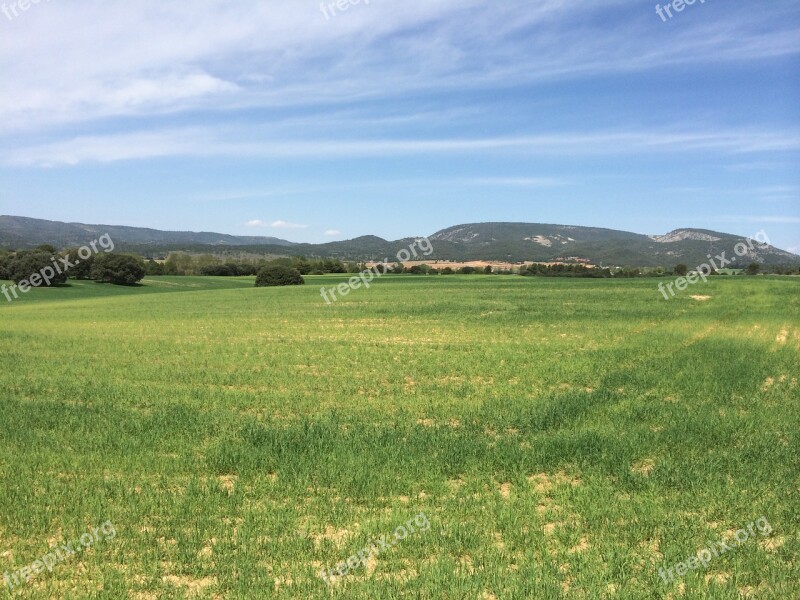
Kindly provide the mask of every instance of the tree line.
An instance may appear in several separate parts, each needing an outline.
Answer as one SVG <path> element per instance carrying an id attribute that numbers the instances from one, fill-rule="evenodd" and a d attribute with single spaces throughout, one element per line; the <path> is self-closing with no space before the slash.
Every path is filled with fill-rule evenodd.
<path id="1" fill-rule="evenodd" d="M 33 249 L 8 252 L 0 252 L 0 280 L 10 280 L 18 284 L 24 281 L 29 282 L 32 287 L 48 287 L 65 284 L 69 278 L 79 280 L 90 280 L 118 285 L 136 285 L 145 275 L 145 265 L 141 257 L 129 254 L 111 253 L 94 254 L 88 257 L 81 256 L 78 248 L 70 249 L 60 252 L 51 245 L 41 245 Z M 54 274 L 45 280 L 33 276 L 46 271 Z"/>
<path id="2" fill-rule="evenodd" d="M 302 275 L 319 275 L 335 273 L 357 274 L 367 269 L 367 263 L 334 259 L 309 259 L 303 256 L 296 257 L 223 259 L 210 254 L 194 255 L 183 252 L 171 252 L 164 261 L 145 259 L 135 254 L 110 253 L 94 255 L 86 259 L 79 259 L 77 248 L 58 252 L 52 245 L 43 245 L 30 250 L 0 251 L 0 279 L 18 282 L 25 279 L 61 258 L 66 258 L 69 269 L 53 278 L 50 285 L 64 284 L 68 278 L 91 280 L 121 285 L 134 285 L 146 276 L 255 276 L 266 267 L 284 267 L 295 271 Z M 657 267 L 642 268 L 629 266 L 609 268 L 574 264 L 546 264 L 538 263 L 522 265 L 513 269 L 499 269 L 488 265 L 481 268 L 466 266 L 458 268 L 442 264 L 405 266 L 401 263 L 378 265 L 384 273 L 422 275 L 485 274 L 585 278 L 617 278 L 685 276 L 689 270 L 685 264 L 678 264 L 671 268 Z M 798 266 L 768 266 L 752 263 L 743 272 L 747 274 L 800 274 Z M 718 273 L 712 270 L 709 275 L 726 275 L 727 271 Z"/>

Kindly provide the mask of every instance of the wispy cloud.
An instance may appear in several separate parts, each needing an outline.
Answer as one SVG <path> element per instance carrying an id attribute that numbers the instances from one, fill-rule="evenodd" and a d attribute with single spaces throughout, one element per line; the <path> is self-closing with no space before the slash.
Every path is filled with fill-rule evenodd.
<path id="1" fill-rule="evenodd" d="M 337 236 L 341 235 L 342 232 L 338 230 L 334 229 L 329 229 L 324 232 L 325 237 L 326 236 Z"/>
<path id="2" fill-rule="evenodd" d="M 530 82 L 571 80 L 600 74 L 642 72 L 672 65 L 747 61 L 798 54 L 797 31 L 790 3 L 755 12 L 748 6 L 731 7 L 706 19 L 683 20 L 681 28 L 654 27 L 644 16 L 653 11 L 636 0 L 541 0 L 535 3 L 523 0 L 488 3 L 478 0 L 415 0 L 379 4 L 328 23 L 320 16 L 317 3 L 289 3 L 273 0 L 255 3 L 208 0 L 196 6 L 154 0 L 53 3 L 6 26 L 0 44 L 0 70 L 5 76 L 0 98 L 0 131 L 45 130 L 76 123 L 91 123 L 115 117 L 147 117 L 209 111 L 222 115 L 242 108 L 317 107 L 372 98 L 398 97 L 427 90 L 472 89 Z M 744 10 L 748 18 L 735 18 Z M 599 18 L 613 13 L 613 20 Z"/>
<path id="3" fill-rule="evenodd" d="M 304 229 L 308 228 L 308 225 L 293 223 L 281 220 L 277 220 L 272 222 L 267 222 L 257 219 L 248 221 L 244 225 L 245 227 L 258 228 L 288 229 Z"/>
<path id="4" fill-rule="evenodd" d="M 172 157 L 217 157 L 295 159 L 444 154 L 487 152 L 512 152 L 545 156 L 590 155 L 622 155 L 648 153 L 705 152 L 747 153 L 795 150 L 800 149 L 800 132 L 734 130 L 710 132 L 677 133 L 660 131 L 594 132 L 569 132 L 509 137 L 414 139 L 397 138 L 336 140 L 329 139 L 271 140 L 267 132 L 262 132 L 264 139 L 253 139 L 258 131 L 236 130 L 219 131 L 211 128 L 186 128 L 97 136 L 83 136 L 50 144 L 23 147 L 4 155 L 3 163 L 14 166 L 52 166 L 75 165 L 86 162 L 108 163 L 120 161 Z M 495 184 L 554 184 L 554 181 L 495 179 Z"/>

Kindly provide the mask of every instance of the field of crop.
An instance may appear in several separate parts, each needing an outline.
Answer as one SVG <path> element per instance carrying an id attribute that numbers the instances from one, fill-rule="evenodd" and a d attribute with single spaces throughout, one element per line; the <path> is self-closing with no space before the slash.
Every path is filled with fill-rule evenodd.
<path id="1" fill-rule="evenodd" d="M 62 289 L 36 290 L 0 309 L 0 572 L 3 594 L 23 598 L 419 598 L 430 599 L 683 598 L 800 598 L 800 279 L 719 277 L 665 302 L 653 280 L 567 280 L 493 276 L 387 277 L 328 307 L 318 290 L 343 280 L 323 275 L 298 288 L 254 289 L 252 278 L 150 278 L 134 289 L 78 281 Z M 14 585 L 14 575 L 64 543 L 104 525 L 91 546 Z M 331 570 L 374 543 L 374 551 L 343 577 Z M 679 576 L 677 566 L 713 545 L 714 556 Z M 733 542 L 743 527 L 748 539 Z"/>

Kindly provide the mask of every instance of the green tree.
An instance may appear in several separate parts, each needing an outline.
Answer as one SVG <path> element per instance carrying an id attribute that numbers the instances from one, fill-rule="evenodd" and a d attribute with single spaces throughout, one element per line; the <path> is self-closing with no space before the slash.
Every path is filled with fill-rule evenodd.
<path id="1" fill-rule="evenodd" d="M 29 282 L 32 287 L 48 287 L 66 283 L 68 275 L 64 272 L 58 273 L 58 269 L 53 264 L 52 255 L 48 252 L 34 251 L 18 252 L 9 263 L 8 272 L 10 279 L 17 283 L 24 280 Z"/>
<path id="2" fill-rule="evenodd" d="M 192 274 L 193 270 L 193 262 L 191 256 L 187 254 L 179 252 L 171 252 L 168 257 L 165 263 L 165 274 L 183 276 Z"/>
<path id="3" fill-rule="evenodd" d="M 674 271 L 675 274 L 681 276 L 686 276 L 688 272 L 688 268 L 686 264 L 680 263 L 675 266 Z"/>
<path id="4" fill-rule="evenodd" d="M 747 267 L 746 271 L 747 275 L 757 275 L 760 271 L 761 267 L 759 263 L 752 263 Z"/>
<path id="5" fill-rule="evenodd" d="M 493 269 L 491 265 L 486 265 L 483 270 L 484 274 L 491 274 L 493 273 Z"/>
<path id="6" fill-rule="evenodd" d="M 313 269 L 312 265 L 305 257 L 301 256 L 294 261 L 292 266 L 302 274 L 300 275 L 306 275 L 310 274 Z"/>
<path id="7" fill-rule="evenodd" d="M 238 274 L 236 268 L 226 264 L 218 264 L 216 265 L 207 265 L 200 268 L 199 271 L 200 275 L 209 276 L 234 276 Z"/>
<path id="8" fill-rule="evenodd" d="M 87 258 L 81 258 L 79 255 L 79 249 L 75 248 L 68 251 L 66 255 L 71 265 L 69 269 L 68 276 L 74 279 L 91 279 L 91 269 L 95 260 L 95 255 L 93 254 Z"/>
<path id="9" fill-rule="evenodd" d="M 97 256 L 92 267 L 91 274 L 92 279 L 104 283 L 111 283 L 117 285 L 134 285 L 140 281 L 145 275 L 145 267 L 143 261 L 136 256 L 123 254 L 104 254 Z"/>
<path id="10" fill-rule="evenodd" d="M 256 278 L 255 287 L 275 287 L 280 286 L 303 285 L 305 282 L 300 272 L 296 269 L 280 265 L 274 265 L 262 268 L 258 273 Z"/>
<path id="11" fill-rule="evenodd" d="M 11 255 L 4 253 L 0 253 L 0 280 L 6 280 L 10 279 L 10 266 L 12 259 Z"/>
<path id="12" fill-rule="evenodd" d="M 195 269 L 197 273 L 204 274 L 203 270 L 210 267 L 214 267 L 219 266 L 222 262 L 221 260 L 210 254 L 203 254 L 196 258 L 195 263 Z"/>
<path id="13" fill-rule="evenodd" d="M 145 263 L 145 272 L 146 276 L 157 276 L 164 275 L 164 268 L 163 264 L 151 259 Z"/>

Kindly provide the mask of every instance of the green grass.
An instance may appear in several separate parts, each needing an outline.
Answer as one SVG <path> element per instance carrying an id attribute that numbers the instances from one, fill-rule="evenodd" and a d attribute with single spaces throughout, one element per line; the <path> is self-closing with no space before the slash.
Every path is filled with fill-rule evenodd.
<path id="1" fill-rule="evenodd" d="M 345 279 L 321 275 L 302 288 L 254 289 L 252 278 L 151 278 L 135 289 L 78 282 L 64 288 L 32 291 L 17 302 L 0 305 L 0 575 L 30 564 L 48 551 L 49 543 L 73 538 L 110 519 L 118 534 L 75 559 L 37 576 L 12 595 L 33 598 L 414 598 L 739 598 L 800 597 L 798 454 L 800 423 L 800 279 L 716 277 L 664 302 L 654 280 L 605 281 L 501 277 L 387 277 L 329 307 L 318 291 Z M 430 521 L 431 531 L 411 536 L 328 589 L 317 575 L 422 512 Z M 657 573 L 764 515 L 774 528 L 668 586 Z"/>

